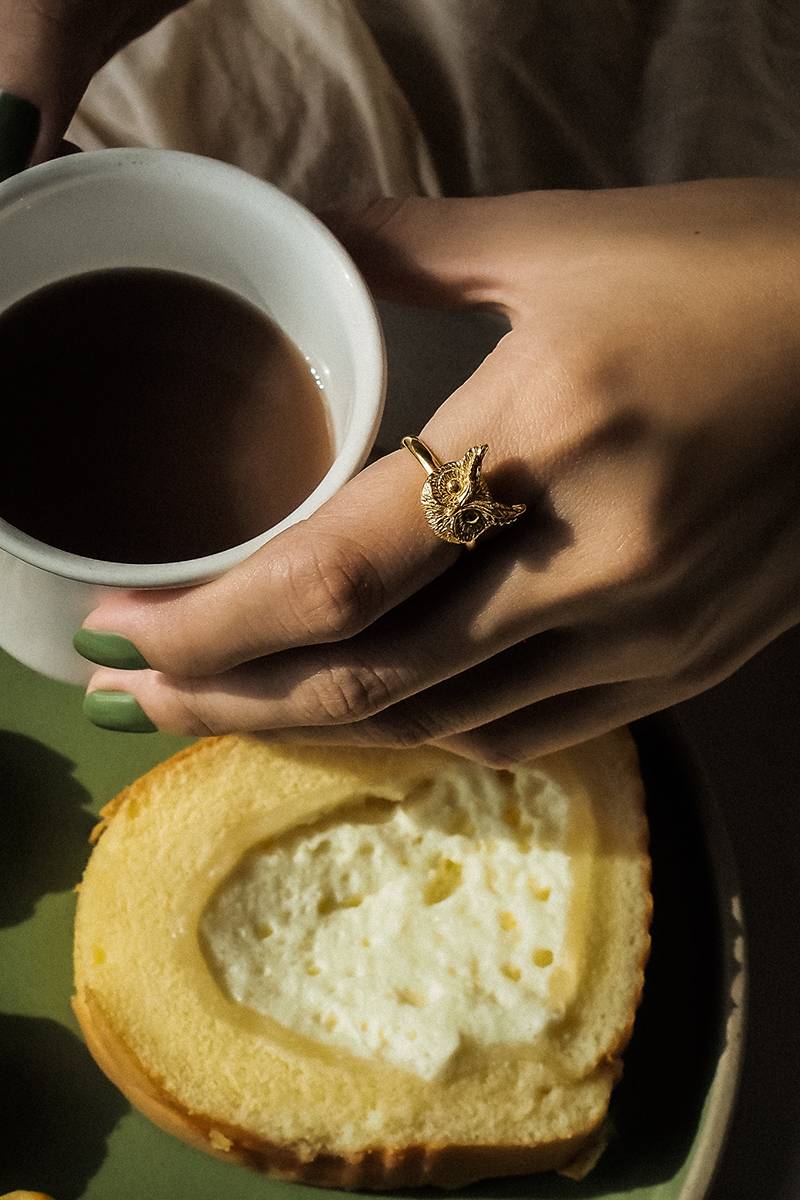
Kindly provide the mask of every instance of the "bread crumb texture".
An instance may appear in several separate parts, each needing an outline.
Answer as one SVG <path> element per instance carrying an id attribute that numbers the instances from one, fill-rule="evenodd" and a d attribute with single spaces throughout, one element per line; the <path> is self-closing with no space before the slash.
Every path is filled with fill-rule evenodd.
<path id="1" fill-rule="evenodd" d="M 562 1165 L 590 1142 L 604 1118 L 638 1003 L 649 942 L 649 868 L 642 788 L 633 743 L 619 732 L 511 771 L 493 771 L 435 750 L 383 751 L 274 747 L 243 737 L 208 738 L 151 771 L 109 805 L 79 893 L 75 937 L 76 1012 L 97 1060 L 134 1103 L 165 1127 L 220 1156 L 308 1181 L 379 1187 L 429 1181 L 455 1185 L 484 1175 Z"/>
<path id="2" fill-rule="evenodd" d="M 574 867 L 569 851 L 570 799 L 553 779 L 534 769 L 514 773 L 451 770 L 421 781 L 402 804 L 367 797 L 357 808 L 251 851 L 210 900 L 200 923 L 201 941 L 210 967 L 230 997 L 319 1042 L 376 1061 L 387 1061 L 429 1080 L 439 1076 L 465 1050 L 525 1044 L 537 1036 L 554 1017 L 562 1017 L 576 968 L 567 922 Z M 561 967 L 562 983 L 555 998 L 550 993 L 552 965 Z M 535 898 L 540 887 L 547 887 L 547 901 Z M 582 813 L 587 833 L 591 813 Z"/>

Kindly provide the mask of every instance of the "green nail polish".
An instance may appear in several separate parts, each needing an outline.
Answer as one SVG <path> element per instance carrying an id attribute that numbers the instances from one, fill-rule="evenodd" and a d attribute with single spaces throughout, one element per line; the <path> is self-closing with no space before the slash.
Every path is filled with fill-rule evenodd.
<path id="1" fill-rule="evenodd" d="M 11 93 L 0 90 L 0 181 L 23 170 L 28 164 L 38 136 L 40 121 L 39 109 L 33 104 Z"/>
<path id="2" fill-rule="evenodd" d="M 121 732 L 140 733 L 155 732 L 157 728 L 144 712 L 134 697 L 126 692 L 97 690 L 86 695 L 83 702 L 83 711 L 90 721 L 102 728 Z"/>
<path id="3" fill-rule="evenodd" d="M 73 646 L 78 653 L 93 663 L 118 669 L 135 670 L 149 669 L 149 664 L 131 642 L 119 635 L 87 629 L 80 629 L 73 639 Z"/>

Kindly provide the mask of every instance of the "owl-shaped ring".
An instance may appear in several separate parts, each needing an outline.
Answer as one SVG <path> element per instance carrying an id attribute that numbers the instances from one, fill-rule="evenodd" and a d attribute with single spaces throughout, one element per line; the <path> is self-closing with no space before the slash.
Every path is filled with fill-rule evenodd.
<path id="1" fill-rule="evenodd" d="M 525 504 L 505 505 L 493 499 L 481 475 L 482 462 L 488 448 L 486 444 L 469 448 L 461 459 L 442 463 L 430 449 L 416 437 L 404 437 L 402 443 L 426 471 L 427 477 L 422 488 L 420 499 L 428 523 L 438 537 L 449 543 L 470 546 L 488 529 L 512 523 L 526 511 Z"/>

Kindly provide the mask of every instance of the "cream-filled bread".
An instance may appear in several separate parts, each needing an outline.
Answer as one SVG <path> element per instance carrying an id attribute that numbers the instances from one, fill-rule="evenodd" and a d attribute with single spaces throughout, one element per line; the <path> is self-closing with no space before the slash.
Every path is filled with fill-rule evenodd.
<path id="1" fill-rule="evenodd" d="M 402 1067 L 427 1080 L 441 1075 L 463 1046 L 486 1049 L 527 1043 L 565 1010 L 577 977 L 575 945 L 581 929 L 569 929 L 568 912 L 584 885 L 584 863 L 569 853 L 572 826 L 580 822 L 586 847 L 592 839 L 590 813 L 544 772 L 531 768 L 510 775 L 461 769 L 442 772 L 418 785 L 402 804 L 369 800 L 334 822 L 323 823 L 253 850 L 213 897 L 201 918 L 200 932 L 208 963 L 232 998 L 321 1043 Z"/>
<path id="2" fill-rule="evenodd" d="M 638 1002 L 649 941 L 649 872 L 642 788 L 632 741 L 621 732 L 510 771 L 494 771 L 435 750 L 391 751 L 274 747 L 246 737 L 207 739 L 151 771 L 108 805 L 79 894 L 75 942 L 75 1010 L 91 1050 L 106 1073 L 152 1120 L 210 1153 L 276 1174 L 323 1184 L 380 1188 L 426 1183 L 454 1186 L 486 1176 L 565 1166 L 596 1143 Z"/>

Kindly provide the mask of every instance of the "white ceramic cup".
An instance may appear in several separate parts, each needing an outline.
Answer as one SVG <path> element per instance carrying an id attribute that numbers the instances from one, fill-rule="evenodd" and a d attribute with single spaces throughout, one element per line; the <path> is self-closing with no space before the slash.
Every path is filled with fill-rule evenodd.
<path id="1" fill-rule="evenodd" d="M 48 284 L 84 272 L 113 267 L 155 267 L 180 272 L 223 285 L 258 306 L 283 329 L 318 373 L 323 384 L 335 446 L 334 462 L 320 484 L 292 514 L 248 542 L 204 558 L 163 564 L 125 564 L 85 558 L 42 543 L 0 518 L 0 646 L 27 665 L 50 677 L 84 684 L 93 670 L 72 648 L 72 636 L 108 590 L 188 586 L 217 577 L 289 526 L 305 518 L 331 497 L 364 464 L 376 436 L 383 409 L 385 360 L 380 324 L 370 295 L 351 259 L 329 231 L 304 208 L 272 186 L 218 161 L 175 151 L 120 149 L 70 156 L 30 169 L 0 184 L 0 313 L 28 294 Z"/>

